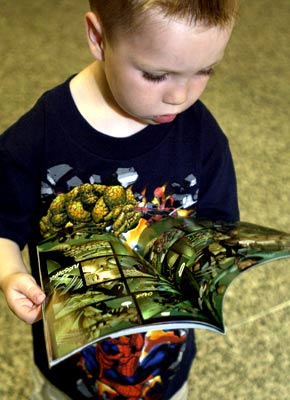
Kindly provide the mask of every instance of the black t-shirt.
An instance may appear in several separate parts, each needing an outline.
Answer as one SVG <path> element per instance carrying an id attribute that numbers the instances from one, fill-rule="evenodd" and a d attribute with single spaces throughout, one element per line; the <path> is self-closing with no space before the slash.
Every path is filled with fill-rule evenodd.
<path id="1" fill-rule="evenodd" d="M 46 212 L 53 199 L 60 193 L 66 193 L 82 183 L 99 183 L 103 185 L 120 185 L 131 188 L 136 199 L 147 207 L 163 207 L 166 202 L 170 202 L 170 207 L 188 209 L 195 215 L 216 220 L 235 221 L 239 219 L 235 173 L 227 139 L 206 107 L 199 101 L 175 119 L 172 123 L 148 126 L 132 136 L 124 138 L 111 137 L 95 130 L 80 114 L 72 98 L 69 87 L 70 80 L 45 93 L 31 110 L 0 136 L 0 237 L 8 238 L 18 243 L 21 248 L 27 243 L 31 243 L 31 266 L 33 275 L 38 279 L 38 272 L 33 250 L 38 239 L 38 221 Z M 49 370 L 47 362 L 41 322 L 33 325 L 36 363 L 45 375 L 57 386 L 74 399 L 90 398 L 88 392 L 94 393 L 91 398 L 120 399 L 131 397 L 142 398 L 146 392 L 146 399 L 166 399 L 171 397 L 181 386 L 187 378 L 195 350 L 193 332 L 185 330 L 168 332 L 160 331 L 158 346 L 152 344 L 151 334 L 140 334 L 114 340 L 106 340 L 86 353 L 72 358 Z M 151 351 L 145 357 L 146 345 Z M 162 197 L 158 195 L 162 187 Z"/>

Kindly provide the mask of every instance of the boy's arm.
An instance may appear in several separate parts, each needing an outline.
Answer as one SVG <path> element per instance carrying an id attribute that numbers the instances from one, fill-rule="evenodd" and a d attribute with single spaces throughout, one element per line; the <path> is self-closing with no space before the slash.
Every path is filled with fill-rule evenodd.
<path id="1" fill-rule="evenodd" d="M 45 298 L 45 295 L 32 276 L 28 271 L 23 261 L 19 246 L 14 242 L 8 239 L 0 238 L 0 287 L 4 294 L 9 308 L 22 320 L 29 324 L 32 324 L 41 318 L 41 305 Z"/>

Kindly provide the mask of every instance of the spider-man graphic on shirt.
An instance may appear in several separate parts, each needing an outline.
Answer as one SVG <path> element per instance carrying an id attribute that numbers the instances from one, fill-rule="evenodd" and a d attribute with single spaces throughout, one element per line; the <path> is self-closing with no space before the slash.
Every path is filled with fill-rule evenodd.
<path id="1" fill-rule="evenodd" d="M 134 400 L 142 399 L 147 400 L 156 400 L 161 399 L 164 394 L 164 389 L 172 374 L 176 372 L 181 355 L 184 350 L 187 334 L 185 330 L 180 330 L 168 331 L 162 330 L 136 334 L 128 336 L 122 336 L 118 338 L 108 338 L 99 343 L 95 346 L 91 346 L 85 349 L 82 353 L 80 364 L 82 368 L 86 373 L 90 382 L 90 386 L 94 385 L 94 389 L 100 398 L 108 400 L 119 400 L 123 399 Z M 166 371 L 165 376 L 163 371 Z"/>

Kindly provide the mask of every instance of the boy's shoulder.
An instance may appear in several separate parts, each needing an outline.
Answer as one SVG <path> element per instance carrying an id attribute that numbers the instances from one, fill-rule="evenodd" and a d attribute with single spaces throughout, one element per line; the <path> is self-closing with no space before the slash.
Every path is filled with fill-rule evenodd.
<path id="1" fill-rule="evenodd" d="M 61 104 L 64 100 L 65 98 L 69 98 L 71 97 L 70 90 L 70 84 L 71 80 L 75 77 L 75 74 L 69 77 L 55 86 L 45 91 L 40 97 L 38 101 L 39 102 L 49 103 L 52 102 L 55 106 L 56 102 Z"/>

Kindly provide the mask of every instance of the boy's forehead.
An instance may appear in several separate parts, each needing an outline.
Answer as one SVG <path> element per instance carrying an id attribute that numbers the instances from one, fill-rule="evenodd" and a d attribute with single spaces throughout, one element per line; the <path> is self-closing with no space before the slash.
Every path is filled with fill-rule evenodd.
<path id="1" fill-rule="evenodd" d="M 142 25 L 135 29 L 134 34 L 125 36 L 124 41 L 128 41 L 132 43 L 136 43 L 140 47 L 152 50 L 156 49 L 159 53 L 163 46 L 170 45 L 174 46 L 183 45 L 190 47 L 193 43 L 197 46 L 206 46 L 210 43 L 207 43 L 209 38 L 213 39 L 214 41 L 227 40 L 231 34 L 232 28 L 231 26 L 226 27 L 216 26 L 208 26 L 201 23 L 190 22 L 185 19 L 169 18 L 159 14 L 157 14 L 148 16 Z"/>
<path id="2" fill-rule="evenodd" d="M 223 56 L 225 48 L 229 39 L 231 30 L 219 27 L 206 27 L 200 24 L 189 24 L 188 21 L 178 20 L 168 20 L 161 17 L 153 16 L 148 25 L 141 28 L 133 35 L 129 35 L 119 42 L 119 46 L 115 49 L 124 55 L 129 54 L 129 58 L 134 61 L 140 66 L 144 66 L 145 69 L 152 67 L 157 70 L 176 71 L 192 70 L 201 68 L 205 68 L 219 63 Z M 196 59 L 196 63 L 192 62 Z"/>

